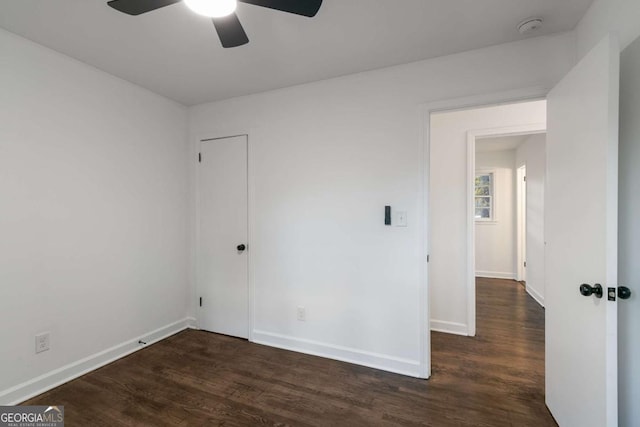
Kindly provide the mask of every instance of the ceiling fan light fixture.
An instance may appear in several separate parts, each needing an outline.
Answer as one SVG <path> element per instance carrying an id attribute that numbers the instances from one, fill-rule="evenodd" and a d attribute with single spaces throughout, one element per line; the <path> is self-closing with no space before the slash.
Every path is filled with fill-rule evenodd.
<path id="1" fill-rule="evenodd" d="M 237 0 L 184 0 L 186 5 L 195 13 L 208 17 L 215 18 L 219 18 L 227 16 L 235 12 L 237 5 Z"/>

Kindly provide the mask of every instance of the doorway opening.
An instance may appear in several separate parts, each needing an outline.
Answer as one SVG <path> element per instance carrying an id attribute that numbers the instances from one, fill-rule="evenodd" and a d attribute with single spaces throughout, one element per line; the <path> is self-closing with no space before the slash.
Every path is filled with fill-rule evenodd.
<path id="1" fill-rule="evenodd" d="M 517 380 L 527 372 L 500 369 L 505 365 L 496 359 L 506 352 L 524 357 L 532 363 L 532 351 L 545 375 L 537 384 L 536 404 L 545 405 L 560 425 L 618 425 L 618 294 L 629 295 L 618 284 L 618 175 L 620 46 L 616 37 L 608 34 L 597 44 L 547 93 L 534 89 L 449 100 L 426 105 L 430 125 L 425 126 L 428 172 L 425 178 L 426 204 L 427 279 L 423 287 L 430 297 L 426 308 L 426 297 L 421 310 L 432 323 L 425 322 L 421 342 L 421 365 L 428 378 L 431 369 L 428 341 L 432 340 L 433 361 L 439 356 L 438 340 L 451 337 L 462 339 L 466 343 L 448 352 L 445 362 L 456 362 L 452 369 L 465 369 L 480 358 L 492 356 L 482 352 L 484 340 L 456 337 L 452 334 L 475 335 L 475 316 L 467 316 L 476 307 L 465 291 L 475 272 L 464 267 L 475 264 L 473 240 L 467 241 L 475 219 L 465 214 L 465 206 L 475 208 L 465 196 L 464 187 L 474 170 L 471 166 L 464 175 L 464 142 L 454 135 L 436 144 L 436 121 L 441 112 L 534 98 L 545 97 L 548 103 L 548 129 L 546 145 L 546 177 L 544 215 L 544 296 L 545 310 L 524 291 L 529 306 L 543 314 L 545 327 L 537 333 L 545 347 L 541 354 L 539 347 L 521 346 L 513 339 L 498 339 L 488 351 L 493 351 L 494 382 L 511 373 L 510 380 Z M 526 286 L 532 282 L 530 239 L 528 235 Z M 527 205 L 531 205 L 532 166 L 527 162 Z M 457 121 L 449 117 L 438 124 L 456 126 Z M 591 208 L 575 209 L 584 200 L 591 201 Z M 470 376 L 484 370 L 476 366 L 468 369 Z M 427 332 L 448 327 L 448 334 Z M 469 354 L 469 360 L 461 360 L 460 352 Z M 589 358 L 583 358 L 585 348 L 589 348 Z M 582 403 L 587 400 L 594 403 L 586 408 Z M 438 363 L 433 363 L 433 371 L 439 369 Z M 518 385 L 510 383 L 509 389 L 516 389 Z M 529 328 L 521 328 L 520 333 L 527 333 Z M 501 119 L 514 118 L 505 113 Z M 478 335 L 484 334 L 482 325 Z"/>
<path id="2" fill-rule="evenodd" d="M 474 278 L 502 279 L 520 283 L 539 304 L 543 306 L 544 284 L 544 231 L 543 227 L 544 211 L 545 135 L 543 128 L 531 130 L 538 125 L 527 125 L 519 129 L 511 128 L 508 135 L 500 133 L 486 135 L 486 131 L 472 132 L 471 139 L 475 136 L 475 172 L 473 186 L 474 223 L 473 228 Z M 528 184 L 527 169 L 528 163 L 532 173 L 531 189 Z M 527 284 L 527 275 L 531 270 L 531 279 Z M 527 261 L 530 254 L 533 262 Z"/>
<path id="3" fill-rule="evenodd" d="M 528 380 L 517 385 L 536 397 L 536 405 L 544 408 L 544 311 L 540 304 L 543 298 L 534 298 L 527 288 L 540 286 L 539 296 L 544 295 L 544 251 L 543 226 L 545 157 L 546 101 L 539 100 L 431 113 L 429 160 L 429 277 L 431 318 L 432 366 L 435 373 L 440 369 L 460 369 L 467 359 L 477 364 L 472 372 L 461 373 L 460 381 L 473 382 L 473 376 L 482 375 L 481 382 L 492 382 L 497 374 L 496 365 L 519 366 L 519 376 Z M 530 273 L 532 267 L 543 272 Z M 509 397 L 496 395 L 497 400 Z M 526 353 L 517 349 L 529 349 Z"/>
<path id="4" fill-rule="evenodd" d="M 429 222 L 430 248 L 429 279 L 431 330 L 468 336 L 476 336 L 476 277 L 511 280 L 527 278 L 527 290 L 539 303 L 543 303 L 544 289 L 544 200 L 546 101 L 538 100 L 464 109 L 432 112 L 430 117 Z M 517 190 L 517 169 L 523 166 L 527 169 L 526 206 L 523 210 L 521 229 L 525 235 L 518 241 Z M 522 251 L 517 251 L 518 243 L 522 244 Z M 518 273 L 519 265 L 525 272 Z"/>

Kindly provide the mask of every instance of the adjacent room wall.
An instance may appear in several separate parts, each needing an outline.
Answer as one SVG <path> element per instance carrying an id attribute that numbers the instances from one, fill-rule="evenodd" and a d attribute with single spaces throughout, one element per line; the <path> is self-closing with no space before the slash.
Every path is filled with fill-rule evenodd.
<path id="1" fill-rule="evenodd" d="M 610 32 L 618 36 L 622 48 L 624 48 L 640 36 L 640 26 L 637 19 L 640 15 L 640 2 L 637 0 L 594 0 L 589 9 L 576 28 L 577 38 L 578 58 L 582 57 Z"/>
<path id="2" fill-rule="evenodd" d="M 544 196 L 546 165 L 546 134 L 536 134 L 528 137 L 518 148 L 516 152 L 516 169 L 526 164 L 527 182 L 526 245 L 526 288 L 528 293 L 544 307 L 545 274 L 544 251 Z"/>
<path id="3" fill-rule="evenodd" d="M 467 334 L 469 329 L 467 305 L 468 296 L 467 291 L 467 164 L 467 136 L 469 131 L 494 130 L 499 133 L 499 128 L 546 123 L 546 101 L 531 102 L 434 114 L 431 121 L 431 137 L 430 204 L 431 208 L 430 229 L 431 233 L 430 246 L 431 260 L 429 264 L 430 270 L 431 322 L 432 330 L 461 334 Z"/>
<path id="4" fill-rule="evenodd" d="M 640 38 L 622 52 L 621 63 L 620 137 L 619 194 L 619 284 L 628 286 L 633 292 L 631 299 L 626 301 L 620 300 L 618 305 L 619 315 L 619 419 L 621 427 L 640 426 L 640 366 L 638 362 L 640 358 L 640 199 L 639 185 L 640 175 L 640 118 Z"/>
<path id="5" fill-rule="evenodd" d="M 537 86 L 550 87 L 561 78 L 575 61 L 573 34 L 561 34 L 464 53 L 190 108 L 193 159 L 199 136 L 249 133 L 251 188 L 251 274 L 254 284 L 254 340 L 265 343 L 417 375 L 420 356 L 420 272 L 426 265 L 419 249 L 425 237 L 420 230 L 423 157 L 420 130 L 428 119 L 422 115 L 420 105 L 438 100 Z M 466 314 L 445 298 L 430 304 L 435 311 L 455 321 L 466 322 Z M 384 227 L 384 205 L 408 212 L 408 227 Z M 434 229 L 448 229 L 456 252 L 460 251 L 458 227 L 435 223 Z M 454 199 L 465 178 L 459 177 L 451 185 L 449 195 Z M 296 306 L 306 306 L 307 322 L 296 321 Z M 455 291 L 463 306 L 466 300 Z"/>
<path id="6" fill-rule="evenodd" d="M 0 404 L 13 403 L 95 365 L 138 348 L 137 337 L 149 335 L 153 339 L 183 327 L 187 311 L 188 191 L 186 108 L 154 94 L 12 34 L 0 30 L 0 195 L 0 312 L 3 316 L 0 331 Z M 35 355 L 35 334 L 50 331 L 50 350 Z"/>
<path id="7" fill-rule="evenodd" d="M 515 169 L 515 150 L 502 150 L 504 151 L 476 152 L 476 172 L 483 171 L 491 171 L 495 172 L 494 181 L 494 220 L 489 222 L 485 221 L 475 221 L 475 246 L 476 276 L 493 278 L 512 279 L 516 278 L 516 219 L 515 214 L 516 210 Z"/>

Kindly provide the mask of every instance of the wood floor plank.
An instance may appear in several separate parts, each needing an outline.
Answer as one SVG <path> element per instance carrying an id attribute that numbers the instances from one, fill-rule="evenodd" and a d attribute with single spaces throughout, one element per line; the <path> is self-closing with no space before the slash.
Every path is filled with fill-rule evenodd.
<path id="1" fill-rule="evenodd" d="M 432 378 L 426 381 L 350 364 L 258 345 L 230 337 L 194 330 L 185 331 L 32 399 L 24 404 L 63 404 L 67 426 L 190 426 L 213 425 L 237 426 L 260 425 L 287 426 L 484 426 L 488 427 L 511 426 L 557 426 L 544 405 L 544 311 L 517 282 L 494 279 L 477 279 L 477 336 L 472 338 L 432 332 Z"/>

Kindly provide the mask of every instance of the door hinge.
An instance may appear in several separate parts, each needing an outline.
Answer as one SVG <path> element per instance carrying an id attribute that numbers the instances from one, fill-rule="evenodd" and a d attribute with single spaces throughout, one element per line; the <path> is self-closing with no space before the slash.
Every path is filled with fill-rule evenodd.
<path id="1" fill-rule="evenodd" d="M 525 176 L 524 175 L 523 179 L 526 183 L 527 180 L 527 177 Z"/>
<path id="2" fill-rule="evenodd" d="M 430 260 L 430 255 L 427 255 L 427 264 Z"/>
<path id="3" fill-rule="evenodd" d="M 527 267 L 527 263 L 526 260 L 524 263 L 524 267 Z"/>
<path id="4" fill-rule="evenodd" d="M 202 154 L 200 153 L 198 153 L 198 160 L 201 164 L 202 160 Z"/>
<path id="5" fill-rule="evenodd" d="M 201 296 L 199 299 L 199 306 L 202 307 L 203 303 L 203 299 Z"/>

